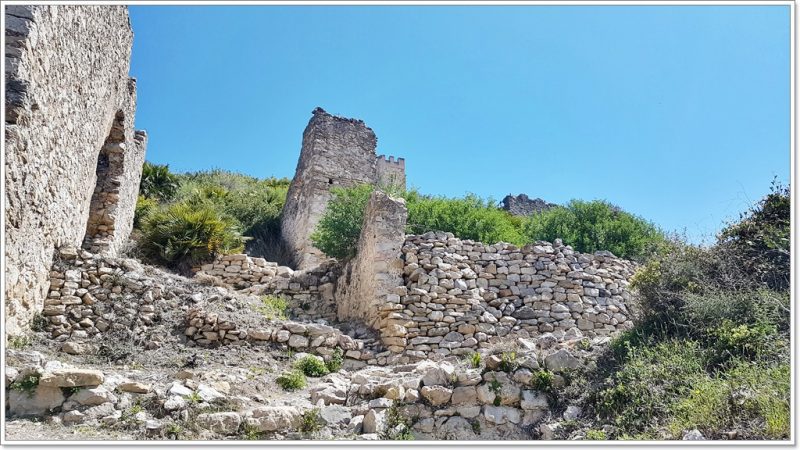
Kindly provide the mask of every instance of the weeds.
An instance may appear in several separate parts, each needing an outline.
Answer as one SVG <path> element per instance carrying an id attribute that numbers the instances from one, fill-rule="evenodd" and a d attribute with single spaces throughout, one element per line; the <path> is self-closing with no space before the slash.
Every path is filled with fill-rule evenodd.
<path id="1" fill-rule="evenodd" d="M 276 383 L 281 386 L 284 390 L 288 391 L 292 391 L 304 388 L 306 385 L 306 378 L 303 372 L 302 372 L 297 369 L 285 372 L 276 378 Z"/>
<path id="2" fill-rule="evenodd" d="M 259 313 L 263 314 L 268 320 L 278 319 L 283 320 L 287 320 L 287 315 L 288 303 L 284 298 L 272 295 L 261 296 L 261 305 L 257 306 L 256 309 Z"/>
<path id="3" fill-rule="evenodd" d="M 312 434 L 317 432 L 324 426 L 324 422 L 320 414 L 320 408 L 313 408 L 306 411 L 302 414 L 300 427 L 300 431 L 307 434 Z"/>
<path id="4" fill-rule="evenodd" d="M 32 395 L 34 390 L 36 389 L 39 383 L 40 375 L 36 373 L 31 373 L 12 383 L 9 387 L 10 389 L 14 390 L 27 392 L 30 395 Z"/>
<path id="5" fill-rule="evenodd" d="M 469 357 L 469 361 L 471 365 L 472 368 L 478 368 L 481 366 L 482 358 L 480 353 L 477 352 L 473 352 Z"/>
<path id="6" fill-rule="evenodd" d="M 12 336 L 8 338 L 8 344 L 9 348 L 13 349 L 17 349 L 17 350 L 26 348 L 30 346 L 33 340 L 28 336 L 22 336 Z"/>

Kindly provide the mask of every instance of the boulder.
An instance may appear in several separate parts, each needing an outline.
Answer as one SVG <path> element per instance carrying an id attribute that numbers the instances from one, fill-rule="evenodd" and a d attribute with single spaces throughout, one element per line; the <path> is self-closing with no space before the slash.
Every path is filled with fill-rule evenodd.
<path id="1" fill-rule="evenodd" d="M 218 412 L 220 413 L 201 414 L 197 416 L 196 420 L 197 424 L 204 428 L 220 434 L 227 435 L 236 434 L 242 421 L 241 416 L 235 412 Z"/>
<path id="2" fill-rule="evenodd" d="M 428 369 L 425 370 L 421 381 L 424 386 L 448 385 L 452 382 L 455 371 L 455 367 L 449 362 L 442 362 L 437 364 L 433 364 L 432 366 L 424 366 Z"/>
<path id="3" fill-rule="evenodd" d="M 299 409 L 293 406 L 267 406 L 254 409 L 246 413 L 245 422 L 258 431 L 284 431 L 292 429 L 298 426 L 302 415 Z"/>
<path id="4" fill-rule="evenodd" d="M 453 389 L 451 401 L 454 406 L 469 404 L 473 404 L 477 402 L 477 391 L 475 386 L 466 386 Z"/>
<path id="5" fill-rule="evenodd" d="M 103 387 L 99 387 L 95 388 L 91 388 L 81 389 L 69 397 L 69 400 L 74 401 L 82 405 L 89 406 L 97 406 L 107 402 L 114 403 L 118 400 L 115 395 Z"/>
<path id="6" fill-rule="evenodd" d="M 420 391 L 421 395 L 433 406 L 440 406 L 449 402 L 452 395 L 453 391 L 443 386 L 423 386 Z"/>
<path id="7" fill-rule="evenodd" d="M 380 433 L 385 429 L 386 425 L 386 414 L 384 410 L 379 412 L 371 408 L 364 417 L 362 428 L 362 433 L 366 434 L 375 433 Z"/>
<path id="8" fill-rule="evenodd" d="M 145 384 L 136 382 L 123 382 L 116 387 L 122 392 L 127 392 L 141 394 L 145 394 L 150 392 L 151 387 Z"/>
<path id="9" fill-rule="evenodd" d="M 43 415 L 51 410 L 60 406 L 64 403 L 65 399 L 61 389 L 57 387 L 43 386 L 40 383 L 33 391 L 11 390 L 7 391 L 8 397 L 8 401 L 10 414 L 18 416 L 39 415 Z"/>
<path id="10" fill-rule="evenodd" d="M 547 356 L 544 361 L 546 367 L 553 372 L 560 372 L 569 369 L 576 369 L 580 364 L 580 360 L 572 355 L 567 349 L 561 349 Z"/>
<path id="11" fill-rule="evenodd" d="M 40 378 L 39 385 L 51 387 L 69 387 L 92 386 L 98 386 L 103 383 L 104 377 L 103 373 L 97 370 L 70 368 L 65 369 L 59 369 L 45 372 Z"/>

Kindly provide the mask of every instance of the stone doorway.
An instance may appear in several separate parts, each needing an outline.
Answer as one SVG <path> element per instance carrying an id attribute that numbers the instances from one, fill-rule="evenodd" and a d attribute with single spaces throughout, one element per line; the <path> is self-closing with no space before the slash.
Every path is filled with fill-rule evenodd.
<path id="1" fill-rule="evenodd" d="M 119 110 L 116 115 L 108 136 L 98 155 L 96 170 L 96 182 L 94 191 L 91 199 L 89 215 L 83 244 L 83 248 L 93 253 L 104 253 L 113 252 L 116 216 L 119 198 L 120 183 L 124 168 L 125 146 L 124 114 Z"/>

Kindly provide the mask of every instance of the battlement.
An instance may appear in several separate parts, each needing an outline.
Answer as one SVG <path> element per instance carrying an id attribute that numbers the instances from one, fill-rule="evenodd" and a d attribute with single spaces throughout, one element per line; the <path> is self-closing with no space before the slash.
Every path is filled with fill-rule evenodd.
<path id="1" fill-rule="evenodd" d="M 379 155 L 379 156 L 375 157 L 379 164 L 389 164 L 400 167 L 405 168 L 405 159 L 400 157 L 395 160 L 394 156 Z"/>

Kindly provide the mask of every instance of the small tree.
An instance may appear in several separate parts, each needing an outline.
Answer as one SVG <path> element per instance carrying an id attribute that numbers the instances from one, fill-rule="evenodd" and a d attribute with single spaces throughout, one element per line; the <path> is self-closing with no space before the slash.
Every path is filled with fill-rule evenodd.
<path id="1" fill-rule="evenodd" d="M 333 188 L 331 192 L 333 196 L 329 202 L 326 211 L 311 236 L 311 243 L 327 255 L 342 260 L 348 259 L 354 256 L 362 225 L 365 207 L 374 188 L 372 185 L 364 184 L 349 188 Z"/>

